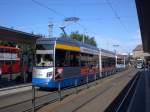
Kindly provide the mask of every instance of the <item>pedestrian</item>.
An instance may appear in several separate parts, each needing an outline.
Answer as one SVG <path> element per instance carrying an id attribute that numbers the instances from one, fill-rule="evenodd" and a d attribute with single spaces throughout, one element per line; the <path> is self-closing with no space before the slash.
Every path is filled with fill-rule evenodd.
<path id="1" fill-rule="evenodd" d="M 28 77 L 28 82 L 31 82 L 32 80 L 32 75 L 33 65 L 33 61 L 31 60 L 29 60 L 29 64 Z"/>

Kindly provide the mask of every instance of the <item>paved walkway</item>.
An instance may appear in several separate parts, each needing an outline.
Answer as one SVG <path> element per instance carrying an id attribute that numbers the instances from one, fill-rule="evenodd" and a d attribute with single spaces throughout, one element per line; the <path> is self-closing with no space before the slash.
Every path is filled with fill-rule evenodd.
<path id="1" fill-rule="evenodd" d="M 20 84 L 12 86 L 3 88 L 0 88 L 0 97 L 7 95 L 15 94 L 21 92 L 32 90 L 32 88 L 31 83 L 25 83 L 23 84 L 22 84 L 18 85 Z"/>
<path id="2" fill-rule="evenodd" d="M 79 93 L 77 94 L 72 95 L 64 99 L 63 101 L 59 102 L 59 101 L 52 104 L 50 104 L 38 110 L 38 112 L 101 112 L 105 110 L 109 105 L 118 95 L 121 91 L 133 77 L 137 72 L 136 70 L 131 69 L 125 71 L 109 77 L 101 80 L 97 81 L 98 83 L 97 85 L 89 88 L 90 89 L 85 89 Z"/>
<path id="3" fill-rule="evenodd" d="M 138 81 L 135 92 L 133 96 L 130 104 L 128 110 L 128 112 L 150 112 L 150 71 L 143 71 L 140 76 L 140 79 Z"/>

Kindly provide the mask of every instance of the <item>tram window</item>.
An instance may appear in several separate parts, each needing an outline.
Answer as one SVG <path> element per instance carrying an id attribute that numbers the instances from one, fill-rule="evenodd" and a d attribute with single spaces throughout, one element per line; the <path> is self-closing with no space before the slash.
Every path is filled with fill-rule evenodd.
<path id="1" fill-rule="evenodd" d="M 86 54 L 82 53 L 81 56 L 81 66 L 90 66 L 90 62 L 91 63 L 89 58 L 90 58 L 89 54 Z"/>
<path id="2" fill-rule="evenodd" d="M 65 66 L 70 66 L 70 57 L 69 53 L 70 55 L 69 51 L 62 50 L 56 49 L 56 53 L 55 57 L 56 57 L 55 61 L 56 67 L 65 67 L 63 66 L 67 67 Z"/>
<path id="3" fill-rule="evenodd" d="M 98 57 L 97 55 L 92 55 L 91 59 L 90 62 L 91 60 L 91 65 L 96 66 L 99 64 Z"/>
<path id="4" fill-rule="evenodd" d="M 70 66 L 70 52 L 69 51 L 65 51 L 65 56 L 63 64 L 63 66 L 67 66 L 65 67 Z"/>
<path id="5" fill-rule="evenodd" d="M 63 66 L 62 63 L 63 65 L 63 60 L 65 57 L 64 55 L 64 51 L 63 50 L 59 50 L 57 49 L 55 53 L 55 63 L 56 67 L 62 67 Z M 61 58 L 60 59 L 60 57 L 61 57 Z"/>
<path id="6" fill-rule="evenodd" d="M 36 55 L 37 59 L 37 64 L 35 65 L 40 66 L 53 66 L 53 58 L 52 54 L 38 54 Z"/>
<path id="7" fill-rule="evenodd" d="M 55 63 L 57 67 L 68 67 L 73 66 L 71 67 L 79 66 L 79 59 L 80 57 L 78 52 L 70 51 L 63 50 L 57 49 L 56 52 L 56 60 L 55 58 L 56 62 L 57 63 Z"/>
<path id="8" fill-rule="evenodd" d="M 108 66 L 107 59 L 102 59 L 102 67 L 104 67 Z"/>
<path id="9" fill-rule="evenodd" d="M 70 54 L 70 66 L 79 66 L 79 58 L 80 60 L 79 54 L 80 53 L 76 52 L 71 51 Z"/>
<path id="10" fill-rule="evenodd" d="M 86 55 L 82 53 L 81 56 L 80 60 L 81 58 L 81 66 L 86 66 L 87 58 L 86 60 Z"/>
<path id="11" fill-rule="evenodd" d="M 53 49 L 53 45 L 47 44 L 37 44 L 36 47 L 36 49 L 41 50 L 49 50 Z"/>

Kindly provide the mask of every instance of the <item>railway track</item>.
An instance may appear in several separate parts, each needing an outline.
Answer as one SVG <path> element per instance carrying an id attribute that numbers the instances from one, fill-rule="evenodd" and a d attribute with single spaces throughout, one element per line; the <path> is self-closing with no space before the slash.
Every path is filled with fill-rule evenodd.
<path id="1" fill-rule="evenodd" d="M 106 112 L 111 112 L 109 111 L 114 112 L 126 112 L 130 103 L 131 99 L 133 95 L 138 81 L 140 77 L 140 70 L 127 85 L 121 92 L 118 96 L 110 105 L 105 111 Z"/>
<path id="2" fill-rule="evenodd" d="M 74 112 L 75 112 L 79 110 L 83 107 L 87 105 L 89 103 L 96 99 L 104 93 L 109 90 L 113 88 L 114 84 L 113 86 L 113 82 L 112 84 L 108 86 L 103 90 L 99 92 L 94 96 L 89 99 L 85 102 L 83 103 L 79 106 L 73 110 L 71 111 Z M 121 76 L 123 75 L 119 76 L 113 79 L 116 80 L 119 82 L 121 81 L 121 78 L 122 80 L 125 76 L 126 78 L 126 75 Z M 125 75 L 126 74 L 127 74 L 131 72 L 132 71 L 126 71 Z M 135 77 L 132 79 L 133 80 Z M 108 77 L 108 79 L 109 79 L 109 78 Z M 110 111 L 109 110 L 109 112 L 110 112 Z"/>

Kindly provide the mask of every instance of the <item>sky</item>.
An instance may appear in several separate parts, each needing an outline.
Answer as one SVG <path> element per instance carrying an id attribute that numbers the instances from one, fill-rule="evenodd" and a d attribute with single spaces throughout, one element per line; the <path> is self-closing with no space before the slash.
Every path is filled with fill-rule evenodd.
<path id="1" fill-rule="evenodd" d="M 0 25 L 5 27 L 12 28 L 26 32 L 34 32 L 35 34 L 39 34 L 48 35 L 48 24 L 53 22 L 53 31 L 52 35 L 57 38 L 62 32 L 59 27 L 63 25 L 66 25 L 65 31 L 69 34 L 75 31 L 79 31 L 80 33 L 88 35 L 95 38 L 97 42 L 99 48 L 103 48 L 105 49 L 114 51 L 115 48 L 119 52 L 124 53 L 124 52 L 128 53 L 132 51 L 137 45 L 141 43 L 141 39 L 139 25 L 138 20 L 135 3 L 135 0 L 0 0 Z M 70 17 L 78 17 L 79 21 L 75 23 L 66 23 L 64 24 L 63 19 Z M 118 47 L 114 47 L 113 45 L 119 45 Z"/>

